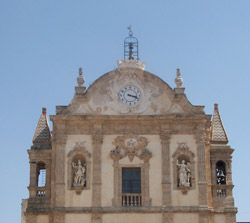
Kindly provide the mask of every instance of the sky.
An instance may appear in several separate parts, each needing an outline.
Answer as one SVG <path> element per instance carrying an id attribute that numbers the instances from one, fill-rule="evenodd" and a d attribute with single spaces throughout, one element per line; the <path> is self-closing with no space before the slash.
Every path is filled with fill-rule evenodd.
<path id="1" fill-rule="evenodd" d="M 28 197 L 29 171 L 29 163 L 27 151 L 31 145 L 34 132 L 43 107 L 47 107 L 48 115 L 55 115 L 55 105 L 68 105 L 73 97 L 79 67 L 82 67 L 86 87 L 103 74 L 116 68 L 116 61 L 123 58 L 123 42 L 128 33 L 127 27 L 131 24 L 134 35 L 139 39 L 139 55 L 141 60 L 146 62 L 146 70 L 157 75 L 174 88 L 174 83 L 176 68 L 180 68 L 184 82 L 185 92 L 190 102 L 195 105 L 204 105 L 207 114 L 213 114 L 214 103 L 218 103 L 221 117 L 229 138 L 229 143 L 234 150 L 233 156 L 233 175 L 235 204 L 238 208 L 237 221 L 250 221 L 249 188 L 250 180 L 249 176 L 250 170 L 249 160 L 250 154 L 249 140 L 250 134 L 250 91 L 249 87 L 250 77 L 250 0 L 211 0 L 207 1 L 197 0 L 128 0 L 124 1 L 110 0 L 99 1 L 75 0 L 71 1 L 67 0 L 0 0 L 0 97 L 1 101 L 0 118 L 1 153 L 0 164 L 1 184 L 0 221 L 8 223 L 20 222 L 21 216 L 21 199 Z"/>

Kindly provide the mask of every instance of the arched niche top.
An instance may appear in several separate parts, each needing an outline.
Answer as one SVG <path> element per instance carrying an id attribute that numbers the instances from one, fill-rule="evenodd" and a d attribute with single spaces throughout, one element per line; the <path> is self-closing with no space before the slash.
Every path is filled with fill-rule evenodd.
<path id="1" fill-rule="evenodd" d="M 84 143 L 85 142 L 78 143 L 80 142 L 77 142 L 74 147 L 73 150 L 70 151 L 67 155 L 68 159 L 69 157 L 68 162 L 72 162 L 72 158 L 76 156 L 77 155 L 81 155 L 86 159 L 90 159 L 91 157 L 91 153 L 85 148 Z"/>

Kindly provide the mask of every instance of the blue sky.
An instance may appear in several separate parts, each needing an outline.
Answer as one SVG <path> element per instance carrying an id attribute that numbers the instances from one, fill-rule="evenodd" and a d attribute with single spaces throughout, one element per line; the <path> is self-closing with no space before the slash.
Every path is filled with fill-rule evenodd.
<path id="1" fill-rule="evenodd" d="M 43 106 L 47 107 L 48 114 L 54 115 L 56 105 L 67 105 L 73 97 L 78 68 L 82 66 L 87 88 L 96 79 L 105 73 L 116 68 L 116 61 L 123 58 L 123 41 L 127 34 L 127 26 L 131 24 L 134 34 L 139 40 L 140 60 L 147 62 L 146 70 L 158 75 L 173 88 L 176 68 L 180 68 L 184 81 L 185 93 L 193 105 L 205 105 L 206 114 L 213 114 L 213 104 L 218 103 L 222 119 L 230 141 L 229 143 L 235 150 L 233 157 L 233 174 L 235 203 L 239 210 L 237 221 L 250 221 L 249 190 L 249 164 L 250 150 L 249 145 L 250 127 L 250 92 L 249 88 L 250 76 L 250 0 L 211 0 L 207 1 L 197 0 L 133 0 L 121 1 L 113 0 L 97 1 L 75 0 L 71 1 L 61 0 L 0 0 L 0 71 L 1 79 L 0 86 L 1 108 L 0 122 L 1 148 L 0 167 L 1 181 L 0 188 L 2 201 L 0 205 L 1 215 L 1 222 L 15 223 L 20 221 L 21 198 L 28 198 L 29 170 L 28 156 L 26 150 L 30 148 L 34 132 Z"/>

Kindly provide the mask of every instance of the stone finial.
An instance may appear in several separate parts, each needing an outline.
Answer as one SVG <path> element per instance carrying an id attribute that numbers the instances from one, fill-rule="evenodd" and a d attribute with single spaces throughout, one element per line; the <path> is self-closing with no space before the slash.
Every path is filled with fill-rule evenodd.
<path id="1" fill-rule="evenodd" d="M 178 67 L 176 71 L 176 76 L 175 81 L 177 88 L 181 88 L 183 81 L 182 77 L 181 76 L 180 70 Z"/>
<path id="2" fill-rule="evenodd" d="M 84 83 L 85 81 L 82 75 L 82 69 L 80 66 L 79 71 L 79 76 L 77 78 L 77 82 L 79 87 L 81 87 Z"/>
<path id="3" fill-rule="evenodd" d="M 216 102 L 214 105 L 214 110 L 218 110 L 218 104 Z"/>
<path id="4" fill-rule="evenodd" d="M 47 114 L 46 107 L 43 107 L 42 110 L 42 114 L 45 115 Z"/>

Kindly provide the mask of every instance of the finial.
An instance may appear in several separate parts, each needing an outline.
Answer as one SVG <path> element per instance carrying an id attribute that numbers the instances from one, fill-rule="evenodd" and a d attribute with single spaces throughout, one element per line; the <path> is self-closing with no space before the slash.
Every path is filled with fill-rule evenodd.
<path id="1" fill-rule="evenodd" d="M 83 85 L 85 81 L 82 75 L 83 71 L 82 73 L 82 69 L 80 66 L 79 70 L 78 74 L 79 72 L 79 76 L 77 78 L 77 82 L 79 87 Z"/>
<path id="2" fill-rule="evenodd" d="M 79 71 L 79 75 L 82 75 L 82 68 L 80 66 Z"/>
<path id="3" fill-rule="evenodd" d="M 180 70 L 178 67 L 176 71 L 176 76 L 175 81 L 177 88 L 181 88 L 183 81 L 182 77 L 181 76 Z"/>
<path id="4" fill-rule="evenodd" d="M 132 27 L 130 24 L 128 27 L 129 32 L 129 36 L 132 37 L 133 36 Z"/>
<path id="5" fill-rule="evenodd" d="M 45 115 L 46 115 L 47 111 L 46 112 L 46 107 L 43 107 L 42 110 L 42 114 Z"/>
<path id="6" fill-rule="evenodd" d="M 218 108 L 218 104 L 216 102 L 214 105 L 214 109 L 217 110 Z"/>

